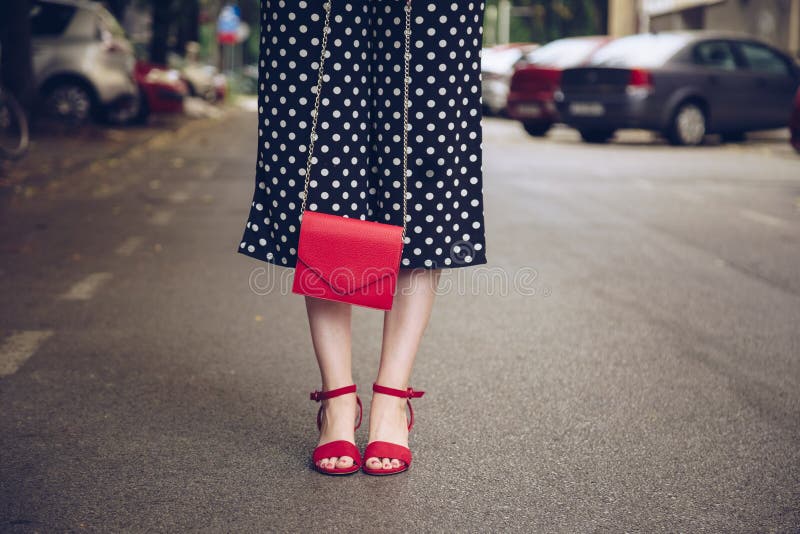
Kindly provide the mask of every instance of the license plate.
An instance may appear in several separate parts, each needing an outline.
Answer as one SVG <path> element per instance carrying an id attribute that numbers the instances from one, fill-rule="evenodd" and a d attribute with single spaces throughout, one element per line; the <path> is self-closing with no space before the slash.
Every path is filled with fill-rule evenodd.
<path id="1" fill-rule="evenodd" d="M 575 116 L 586 116 L 595 117 L 604 115 L 605 109 L 601 103 L 595 102 L 575 102 L 570 104 L 569 109 L 570 113 Z"/>
<path id="2" fill-rule="evenodd" d="M 539 117 L 542 115 L 542 111 L 541 107 L 537 104 L 533 103 L 527 103 L 523 104 L 517 104 L 517 115 L 524 117 Z"/>

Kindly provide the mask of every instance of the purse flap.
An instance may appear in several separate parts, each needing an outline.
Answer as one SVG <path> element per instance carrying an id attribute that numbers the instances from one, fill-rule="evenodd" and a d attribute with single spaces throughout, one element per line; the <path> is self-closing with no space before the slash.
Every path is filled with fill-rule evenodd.
<path id="1" fill-rule="evenodd" d="M 328 284 L 335 291 L 341 294 L 351 293 L 396 274 L 399 267 L 403 245 L 402 238 L 402 227 L 400 226 L 305 210 L 301 223 L 298 250 L 298 259 Z"/>

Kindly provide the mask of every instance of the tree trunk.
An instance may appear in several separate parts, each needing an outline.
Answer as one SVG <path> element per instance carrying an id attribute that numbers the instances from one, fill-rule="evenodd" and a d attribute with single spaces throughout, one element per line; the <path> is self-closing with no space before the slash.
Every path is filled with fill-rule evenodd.
<path id="1" fill-rule="evenodd" d="M 124 19 L 125 12 L 130 2 L 129 0 L 107 0 L 107 5 L 110 12 L 122 23 Z"/>
<path id="2" fill-rule="evenodd" d="M 177 40 L 175 48 L 179 54 L 184 55 L 185 53 L 186 44 L 191 41 L 199 42 L 199 26 L 200 8 L 198 0 L 181 0 L 180 5 L 180 18 L 178 22 L 178 31 Z"/>
<path id="3" fill-rule="evenodd" d="M 34 98 L 34 81 L 33 77 L 30 26 L 30 8 L 28 0 L 3 0 L 0 4 L 0 45 L 2 45 L 2 56 L 0 63 L 2 70 L 1 76 L 2 84 L 16 96 L 22 106 L 29 112 L 32 106 Z"/>
<path id="4" fill-rule="evenodd" d="M 167 0 L 151 0 L 152 10 L 152 38 L 150 46 L 150 62 L 161 64 L 166 64 L 167 60 L 168 44 L 172 11 L 172 2 Z"/>

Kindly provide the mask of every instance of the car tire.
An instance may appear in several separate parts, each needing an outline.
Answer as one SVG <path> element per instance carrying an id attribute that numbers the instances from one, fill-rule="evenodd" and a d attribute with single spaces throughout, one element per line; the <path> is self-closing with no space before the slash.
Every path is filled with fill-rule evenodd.
<path id="1" fill-rule="evenodd" d="M 150 110 L 147 99 L 146 95 L 140 92 L 140 95 L 136 114 L 130 119 L 130 124 L 137 125 L 146 125 L 148 121 L 150 114 Z"/>
<path id="2" fill-rule="evenodd" d="M 546 135 L 551 128 L 553 124 L 531 123 L 522 123 L 525 130 L 530 136 L 535 137 L 542 137 Z"/>
<path id="3" fill-rule="evenodd" d="M 43 99 L 45 112 L 49 117 L 57 119 L 73 125 L 79 125 L 87 123 L 90 118 L 97 118 L 98 110 L 93 93 L 86 84 L 73 80 L 65 80 L 58 82 L 47 89 Z"/>
<path id="4" fill-rule="evenodd" d="M 699 103 L 694 101 L 687 101 L 680 104 L 676 109 L 672 116 L 666 136 L 670 143 L 676 146 L 698 146 L 703 143 L 707 132 L 707 117 L 705 111 Z"/>
<path id="5" fill-rule="evenodd" d="M 582 139 L 585 143 L 600 144 L 606 143 L 613 138 L 615 134 L 615 130 L 611 129 L 585 129 L 579 131 Z"/>

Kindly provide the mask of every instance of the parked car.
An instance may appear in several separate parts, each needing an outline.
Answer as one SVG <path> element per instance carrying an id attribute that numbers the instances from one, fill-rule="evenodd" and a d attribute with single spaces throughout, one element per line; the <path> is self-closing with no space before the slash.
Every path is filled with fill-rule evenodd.
<path id="1" fill-rule="evenodd" d="M 142 60 L 137 60 L 134 71 L 139 90 L 139 101 L 138 112 L 135 118 L 136 122 L 145 122 L 150 113 L 183 113 L 184 98 L 189 94 L 188 87 L 178 71 L 162 65 L 155 64 Z"/>
<path id="2" fill-rule="evenodd" d="M 209 102 L 215 102 L 224 100 L 226 94 L 227 84 L 226 76 L 218 71 L 216 67 L 197 62 L 186 62 L 179 69 L 183 78 L 187 83 L 191 95 L 202 98 Z"/>
<path id="3" fill-rule="evenodd" d="M 481 49 L 481 68 L 482 98 L 485 111 L 490 114 L 499 115 L 505 111 L 510 82 L 515 64 L 519 61 L 528 53 L 539 46 L 533 43 L 512 43 Z"/>
<path id="4" fill-rule="evenodd" d="M 719 133 L 727 140 L 741 140 L 748 131 L 786 127 L 793 98 L 800 82 L 800 68 L 789 56 L 765 43 L 748 36 L 704 31 L 685 31 L 641 34 L 620 38 L 599 49 L 589 60 L 587 65 L 563 71 L 560 92 L 556 94 L 557 106 L 564 122 L 578 129 L 586 142 L 604 142 L 612 138 L 616 130 L 624 128 L 640 128 L 660 132 L 675 145 L 699 145 L 707 133 Z"/>
<path id="5" fill-rule="evenodd" d="M 559 39 L 542 46 L 527 54 L 517 65 L 511 78 L 510 87 L 507 99 L 507 112 L 508 116 L 521 122 L 525 130 L 532 136 L 544 136 L 555 122 L 560 121 L 554 99 L 554 93 L 559 87 L 562 69 L 578 66 L 586 62 L 597 49 L 609 42 L 610 38 L 606 36 L 588 36 Z"/>
<path id="6" fill-rule="evenodd" d="M 135 59 L 131 45 L 120 25 L 110 12 L 99 4 L 85 0 L 32 0 L 30 18 L 33 55 L 32 59 L 35 82 L 47 114 L 81 123 L 91 117 L 106 118 L 115 113 L 135 112 L 137 89 L 133 71 Z"/>
<path id="7" fill-rule="evenodd" d="M 791 142 L 792 145 L 799 154 L 800 152 L 800 88 L 795 97 L 792 115 L 790 122 Z"/>

